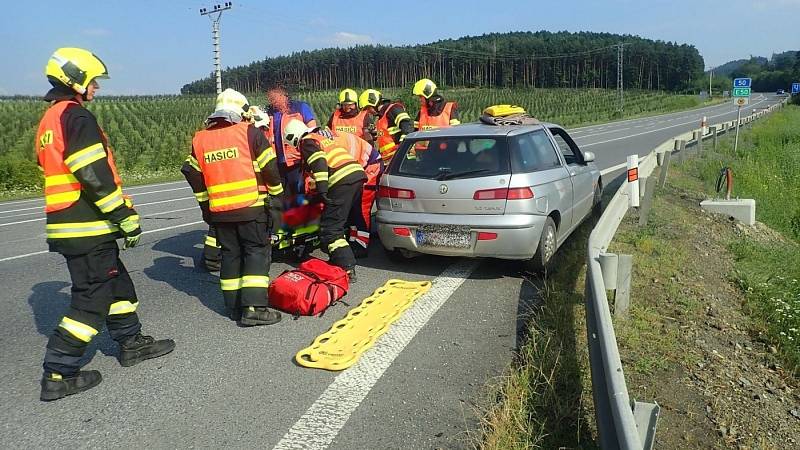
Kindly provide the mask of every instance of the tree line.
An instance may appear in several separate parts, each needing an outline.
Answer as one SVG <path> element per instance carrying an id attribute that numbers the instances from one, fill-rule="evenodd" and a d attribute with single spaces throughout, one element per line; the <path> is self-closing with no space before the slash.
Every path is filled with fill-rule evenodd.
<path id="1" fill-rule="evenodd" d="M 247 92 L 260 91 L 277 84 L 303 91 L 363 87 L 389 88 L 409 86 L 422 77 L 433 78 L 440 86 L 507 88 L 615 88 L 617 83 L 617 44 L 623 44 L 623 79 L 625 88 L 677 91 L 689 91 L 703 75 L 704 61 L 694 46 L 641 38 L 637 36 L 584 32 L 573 33 L 540 31 L 485 34 L 481 36 L 444 40 L 430 44 L 407 46 L 368 45 L 297 52 L 287 56 L 272 57 L 246 65 L 226 68 L 222 74 L 224 86 Z M 215 89 L 214 76 L 210 76 L 184 85 L 180 91 L 184 94 L 212 94 Z"/>

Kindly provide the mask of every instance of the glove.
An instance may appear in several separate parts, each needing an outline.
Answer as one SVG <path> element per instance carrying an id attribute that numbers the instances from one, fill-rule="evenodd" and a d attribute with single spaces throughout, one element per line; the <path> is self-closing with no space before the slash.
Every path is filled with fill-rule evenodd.
<path id="1" fill-rule="evenodd" d="M 328 196 L 327 192 L 323 192 L 325 193 L 318 193 L 316 196 L 316 200 L 321 202 L 327 206 L 330 202 L 330 198 Z"/>
<path id="2" fill-rule="evenodd" d="M 118 225 L 118 226 L 124 237 L 123 250 L 134 247 L 139 243 L 142 231 L 140 226 L 138 213 L 124 218 Z"/>
<path id="3" fill-rule="evenodd" d="M 277 212 L 283 212 L 284 210 L 284 206 L 283 199 L 279 197 L 275 197 L 271 196 L 269 199 L 269 210 Z"/>
<path id="4" fill-rule="evenodd" d="M 319 134 L 324 137 L 328 139 L 334 139 L 334 137 L 333 133 L 330 129 L 326 128 L 323 128 L 319 130 Z"/>

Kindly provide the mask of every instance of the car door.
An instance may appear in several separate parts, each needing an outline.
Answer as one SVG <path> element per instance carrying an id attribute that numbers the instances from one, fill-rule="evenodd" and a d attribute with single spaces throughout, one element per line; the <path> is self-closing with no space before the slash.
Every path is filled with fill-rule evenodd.
<path id="1" fill-rule="evenodd" d="M 579 224 L 591 211 L 594 195 L 593 176 L 590 168 L 583 158 L 583 155 L 578 146 L 565 130 L 559 127 L 552 126 L 548 128 L 553 138 L 560 150 L 568 169 L 572 181 L 574 206 L 573 211 L 573 225 Z"/>
<path id="2" fill-rule="evenodd" d="M 511 140 L 512 172 L 511 187 L 528 186 L 532 188 L 534 194 L 533 205 L 521 202 L 509 203 L 506 208 L 506 214 L 528 214 L 532 213 L 546 215 L 557 210 L 559 217 L 558 230 L 559 237 L 570 229 L 572 225 L 573 205 L 573 191 L 571 178 L 554 144 L 544 129 L 540 128 L 535 131 L 515 136 Z"/>

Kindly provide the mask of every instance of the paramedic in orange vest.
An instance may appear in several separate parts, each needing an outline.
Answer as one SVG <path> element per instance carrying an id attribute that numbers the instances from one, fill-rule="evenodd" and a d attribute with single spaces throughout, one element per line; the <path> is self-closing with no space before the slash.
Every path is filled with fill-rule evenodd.
<path id="1" fill-rule="evenodd" d="M 314 111 L 308 103 L 291 99 L 285 89 L 281 87 L 274 87 L 267 92 L 267 97 L 269 104 L 268 113 L 271 117 L 271 124 L 273 131 L 273 137 L 272 141 L 278 158 L 278 164 L 283 182 L 289 196 L 293 196 L 303 192 L 303 182 L 302 171 L 299 163 L 301 159 L 299 150 L 281 139 L 286 125 L 290 120 L 295 119 L 301 120 L 309 127 L 313 128 L 317 126 Z"/>
<path id="2" fill-rule="evenodd" d="M 97 370 L 81 371 L 84 353 L 90 342 L 106 325 L 112 338 L 120 344 L 119 363 L 125 367 L 172 352 L 176 343 L 171 340 L 157 340 L 141 334 L 141 325 L 136 312 L 139 302 L 132 280 L 119 257 L 118 238 L 124 238 L 124 248 L 134 247 L 139 241 L 141 234 L 138 215 L 127 196 L 123 195 L 122 186 L 107 139 L 92 113 L 83 106 L 91 101 L 99 87 L 97 79 L 108 78 L 106 66 L 100 59 L 87 50 L 76 48 L 59 48 L 50 58 L 44 71 L 53 88 L 44 96 L 51 104 L 41 121 L 36 135 L 35 146 L 39 164 L 43 171 L 44 183 L 47 240 L 50 250 L 64 255 L 72 283 L 72 295 L 70 307 L 49 339 L 44 359 L 40 400 L 51 401 L 87 390 L 98 385 L 103 378 Z"/>
<path id="3" fill-rule="evenodd" d="M 331 138 L 317 128 L 309 128 L 301 120 L 292 120 L 286 125 L 283 137 L 285 141 L 300 149 L 305 168 L 310 172 L 315 184 L 315 189 L 325 205 L 320 221 L 320 239 L 323 250 L 330 256 L 330 263 L 338 266 L 346 270 L 351 282 L 355 282 L 355 268 L 356 262 L 351 248 L 345 236 L 345 226 L 355 198 L 361 190 L 366 178 L 365 172 L 360 163 L 349 153 L 348 149 Z"/>
<path id="4" fill-rule="evenodd" d="M 267 296 L 271 250 L 269 242 L 269 209 L 271 204 L 281 205 L 283 192 L 274 151 L 262 131 L 241 118 L 249 109 L 247 99 L 235 90 L 227 89 L 217 96 L 216 111 L 208 117 L 207 128 L 196 133 L 192 142 L 192 150 L 181 170 L 189 183 L 200 205 L 204 219 L 216 228 L 217 241 L 222 246 L 222 261 L 220 271 L 220 284 L 227 311 L 232 320 L 238 320 L 241 326 L 271 325 L 281 320 L 281 314 L 269 309 Z"/>
<path id="5" fill-rule="evenodd" d="M 358 108 L 358 96 L 356 91 L 352 89 L 344 89 L 339 93 L 338 100 L 339 101 L 328 123 L 328 128 L 336 133 L 340 133 L 344 132 L 352 134 L 364 140 L 372 145 L 375 140 L 371 132 L 374 128 L 375 114 L 366 109 L 362 110 Z"/>
<path id="6" fill-rule="evenodd" d="M 356 258 L 362 258 L 367 256 L 371 232 L 371 214 L 376 195 L 379 178 L 383 171 L 383 162 L 377 149 L 364 140 L 348 133 L 335 134 L 334 140 L 340 145 L 346 148 L 354 159 L 360 163 L 365 172 L 366 180 L 361 191 L 356 193 L 346 225 L 349 230 L 349 243 Z"/>
<path id="7" fill-rule="evenodd" d="M 367 89 L 359 96 L 359 108 L 369 111 L 377 115 L 376 127 L 376 146 L 381 155 L 385 166 L 389 164 L 400 143 L 404 140 L 405 136 L 414 131 L 414 125 L 404 106 L 401 102 L 382 98 L 381 93 L 374 89 Z"/>
<path id="8" fill-rule="evenodd" d="M 216 234 L 216 229 L 213 225 L 209 225 L 209 230 L 205 239 L 203 253 L 204 264 L 207 270 L 211 272 L 217 272 L 220 270 L 222 257 L 221 252 L 221 247 L 217 241 Z M 250 106 L 249 112 L 243 115 L 247 120 L 264 133 L 271 146 L 272 133 L 269 116 L 257 106 Z"/>
<path id="9" fill-rule="evenodd" d="M 457 103 L 446 101 L 440 94 L 435 83 L 429 79 L 420 79 L 413 87 L 413 94 L 419 97 L 420 101 L 420 110 L 414 125 L 416 130 L 421 131 L 457 125 L 461 123 L 458 117 Z"/>

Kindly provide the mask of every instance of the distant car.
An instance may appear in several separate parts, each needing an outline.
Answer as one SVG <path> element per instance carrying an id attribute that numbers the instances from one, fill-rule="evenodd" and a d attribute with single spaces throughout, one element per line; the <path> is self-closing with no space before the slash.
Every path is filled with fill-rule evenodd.
<path id="1" fill-rule="evenodd" d="M 776 95 L 785 95 L 785 93 L 784 89 L 779 89 L 776 91 Z"/>
<path id="2" fill-rule="evenodd" d="M 553 124 L 497 126 L 481 122 L 408 134 L 380 182 L 376 218 L 379 236 L 390 257 L 401 258 L 420 253 L 449 256 L 486 257 L 526 261 L 531 269 L 540 270 L 547 266 L 557 249 L 584 219 L 600 209 L 603 188 L 600 172 L 593 162 L 595 154 L 581 151 L 563 127 Z"/>

